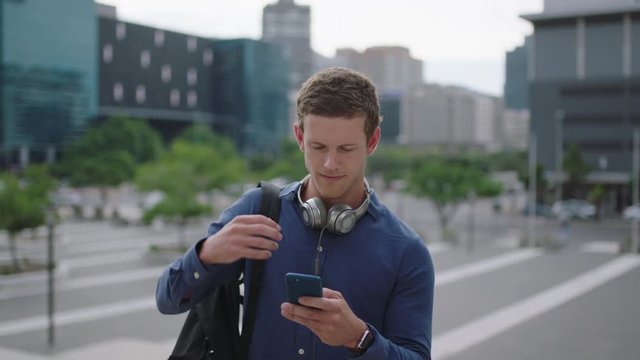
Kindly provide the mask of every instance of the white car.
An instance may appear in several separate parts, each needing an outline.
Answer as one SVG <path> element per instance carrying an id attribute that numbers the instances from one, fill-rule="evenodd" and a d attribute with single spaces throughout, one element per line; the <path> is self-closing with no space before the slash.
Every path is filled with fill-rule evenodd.
<path id="1" fill-rule="evenodd" d="M 554 203 L 551 210 L 554 215 L 559 218 L 567 216 L 570 218 L 588 219 L 594 217 L 596 213 L 596 207 L 592 204 L 584 200 L 576 199 L 568 199 L 570 200 L 558 201 Z"/>
<path id="2" fill-rule="evenodd" d="M 640 204 L 635 204 L 625 208 L 623 212 L 623 219 L 628 221 L 635 220 L 640 220 Z"/>

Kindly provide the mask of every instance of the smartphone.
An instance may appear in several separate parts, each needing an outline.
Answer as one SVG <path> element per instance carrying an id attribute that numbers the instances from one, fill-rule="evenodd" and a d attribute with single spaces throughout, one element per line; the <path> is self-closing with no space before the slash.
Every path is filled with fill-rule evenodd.
<path id="1" fill-rule="evenodd" d="M 300 305 L 298 301 L 299 298 L 305 296 L 322 297 L 322 280 L 319 276 L 297 273 L 288 273 L 285 275 L 287 290 L 288 302 Z"/>

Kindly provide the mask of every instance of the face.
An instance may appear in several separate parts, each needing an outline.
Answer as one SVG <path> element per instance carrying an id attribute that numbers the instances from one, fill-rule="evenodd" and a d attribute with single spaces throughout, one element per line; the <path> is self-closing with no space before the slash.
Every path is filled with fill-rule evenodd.
<path id="1" fill-rule="evenodd" d="M 364 197 L 364 176 L 367 157 L 373 153 L 378 143 L 380 136 L 380 128 L 376 129 L 368 141 L 364 132 L 365 117 L 362 115 L 351 118 L 337 117 L 329 117 L 310 114 L 304 117 L 304 133 L 296 123 L 294 127 L 295 136 L 300 148 L 304 153 L 305 163 L 307 170 L 311 176 L 304 195 L 305 200 L 312 197 L 320 197 L 328 208 L 338 203 L 347 204 L 354 208 L 360 205 Z"/>

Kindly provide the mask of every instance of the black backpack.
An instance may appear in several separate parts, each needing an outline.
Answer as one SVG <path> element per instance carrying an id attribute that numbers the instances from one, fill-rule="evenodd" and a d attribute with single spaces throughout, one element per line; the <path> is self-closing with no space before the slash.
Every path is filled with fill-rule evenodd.
<path id="1" fill-rule="evenodd" d="M 242 282 L 242 277 L 216 288 L 198 304 L 189 311 L 169 360 L 246 360 L 253 330 L 257 300 L 259 295 L 263 275 L 264 261 L 258 261 L 244 260 L 251 261 L 251 281 L 246 308 L 247 313 L 242 317 L 242 335 L 239 331 L 240 309 L 243 301 L 239 287 Z M 258 186 L 262 188 L 262 199 L 259 213 L 269 217 L 278 223 L 280 208 L 279 189 L 273 184 L 266 182 L 261 182 Z"/>

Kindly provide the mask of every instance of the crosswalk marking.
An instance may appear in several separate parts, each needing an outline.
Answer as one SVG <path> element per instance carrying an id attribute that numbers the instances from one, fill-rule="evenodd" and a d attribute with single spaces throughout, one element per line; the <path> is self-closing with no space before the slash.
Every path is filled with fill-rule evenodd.
<path id="1" fill-rule="evenodd" d="M 76 310 L 59 313 L 54 318 L 54 322 L 56 326 L 63 326 L 83 322 L 99 320 L 131 313 L 156 309 L 156 304 L 154 296 L 136 299 L 129 299 L 124 301 L 103 305 L 88 307 Z M 48 322 L 46 316 L 36 316 L 7 322 L 0 323 L 0 337 L 22 334 L 27 332 L 46 329 L 48 326 Z"/>
<path id="2" fill-rule="evenodd" d="M 454 329 L 437 336 L 433 340 L 432 358 L 436 360 L 443 360 L 481 343 L 522 323 L 557 307 L 631 270 L 640 265 L 640 257 L 633 255 L 627 255 L 615 259 L 601 266 L 551 288 Z"/>
<path id="3" fill-rule="evenodd" d="M 146 268 L 138 270 L 121 272 L 80 278 L 67 281 L 62 283 L 56 287 L 56 292 L 74 290 L 92 287 L 102 286 L 132 282 L 158 278 L 166 266 L 160 266 L 158 267 Z M 0 292 L 0 300 L 4 300 L 21 297 L 43 294 L 47 291 L 46 287 L 40 287 L 36 288 L 30 288 L 13 291 Z"/>
<path id="4" fill-rule="evenodd" d="M 487 259 L 472 263 L 448 270 L 440 272 L 436 272 L 435 287 L 445 285 L 462 280 L 469 277 L 479 275 L 521 262 L 534 258 L 542 254 L 542 251 L 538 249 L 524 249 L 514 251 Z"/>
<path id="5" fill-rule="evenodd" d="M 618 242 L 608 241 L 595 241 L 587 243 L 580 245 L 580 251 L 590 253 L 616 254 L 620 252 L 620 245 Z"/>

